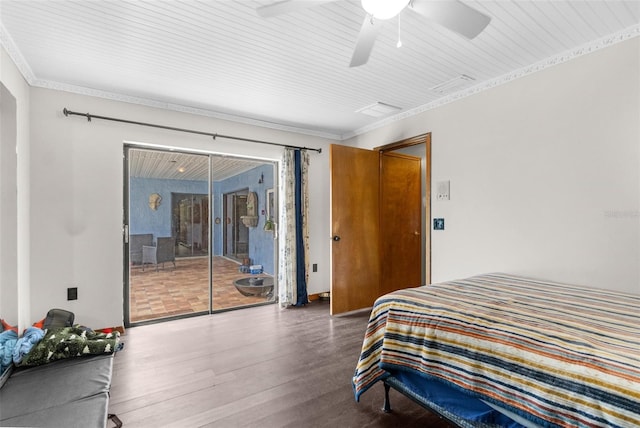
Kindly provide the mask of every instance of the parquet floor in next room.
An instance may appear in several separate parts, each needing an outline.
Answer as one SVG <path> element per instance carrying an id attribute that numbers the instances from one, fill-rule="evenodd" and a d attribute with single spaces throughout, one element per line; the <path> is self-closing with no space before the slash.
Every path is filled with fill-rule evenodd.
<path id="1" fill-rule="evenodd" d="M 116 355 L 109 411 L 118 415 L 126 428 L 159 427 L 258 427 L 262 428 L 281 427 L 407 427 L 452 428 L 450 424 L 395 391 L 391 391 L 392 414 L 385 414 L 380 410 L 383 403 L 383 385 L 376 385 L 362 396 L 359 404 L 354 401 L 351 381 L 362 343 L 368 317 L 367 313 L 336 317 L 330 317 L 328 302 L 317 301 L 301 308 L 281 309 L 276 305 L 268 305 L 130 328 L 122 338 L 126 347 Z"/>
<path id="2" fill-rule="evenodd" d="M 130 272 L 130 319 L 132 323 L 208 311 L 209 307 L 209 259 L 205 257 L 195 257 L 191 258 L 177 258 L 175 267 L 169 261 L 158 269 L 148 264 L 143 271 L 142 266 L 132 266 Z M 213 311 L 240 307 L 272 301 L 274 296 L 259 297 L 242 295 L 233 284 L 235 280 L 251 276 L 238 270 L 240 264 L 221 256 L 214 256 L 212 260 L 212 270 L 211 277 L 213 284 L 212 293 Z"/>

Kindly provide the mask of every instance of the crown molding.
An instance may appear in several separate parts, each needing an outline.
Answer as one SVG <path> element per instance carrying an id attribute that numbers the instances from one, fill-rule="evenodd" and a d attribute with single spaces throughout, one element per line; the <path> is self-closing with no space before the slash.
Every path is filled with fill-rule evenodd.
<path id="1" fill-rule="evenodd" d="M 35 76 L 31 68 L 17 47 L 14 41 L 2 23 L 0 23 L 0 45 L 2 45 L 7 53 L 14 63 L 28 84 L 32 86 L 35 80 Z"/>
<path id="2" fill-rule="evenodd" d="M 0 22 L 0 43 L 5 49 L 22 75 L 30 86 L 61 91 L 151 107 L 213 118 L 233 122 L 287 132 L 340 141 L 344 141 L 425 112 L 493 88 L 546 69 L 627 40 L 640 36 L 640 23 L 623 30 L 563 52 L 496 78 L 451 94 L 431 102 L 386 118 L 342 135 L 286 125 L 223 113 L 145 98 L 132 96 L 45 80 L 36 78 L 31 68 L 4 27 Z"/>
<path id="3" fill-rule="evenodd" d="M 529 75 L 566 62 L 582 56 L 630 39 L 640 36 L 640 23 L 624 30 L 579 46 L 517 70 L 503 75 L 499 77 L 465 89 L 458 91 L 429 103 L 394 115 L 341 136 L 341 140 L 346 140 L 372 131 L 390 124 L 422 113 L 476 94 L 483 91 L 499 86 Z"/>
<path id="4" fill-rule="evenodd" d="M 5 49 L 22 75 L 30 86 L 72 93 L 150 107 L 197 115 L 254 126 L 334 140 L 340 140 L 341 136 L 337 134 L 297 127 L 239 116 L 177 104 L 164 102 L 152 99 L 144 98 L 63 83 L 36 78 L 32 70 L 13 40 L 2 24 L 0 22 L 0 43 Z"/>
<path id="5" fill-rule="evenodd" d="M 132 96 L 62 83 L 37 79 L 30 86 L 48 89 L 50 89 L 122 102 L 195 115 L 203 116 L 227 121 L 276 130 L 335 140 L 340 140 L 341 136 L 337 134 L 334 134 L 265 121 L 198 108 L 172 103 L 164 102 L 152 99 Z"/>
<path id="6" fill-rule="evenodd" d="M 202 116 L 238 123 L 281 131 L 289 132 L 311 136 L 335 140 L 340 140 L 341 136 L 337 134 L 334 134 L 286 125 L 218 112 L 210 110 L 192 107 L 179 104 L 164 102 L 157 100 L 127 95 L 78 86 L 43 80 L 35 80 L 31 86 L 47 89 L 50 89 L 122 102 L 178 112 Z"/>

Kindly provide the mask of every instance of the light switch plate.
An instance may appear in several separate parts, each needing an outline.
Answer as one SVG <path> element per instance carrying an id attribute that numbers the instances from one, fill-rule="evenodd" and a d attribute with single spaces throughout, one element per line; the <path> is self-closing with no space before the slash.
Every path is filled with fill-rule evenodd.
<path id="1" fill-rule="evenodd" d="M 448 180 L 446 181 L 441 181 L 437 182 L 436 187 L 436 196 L 438 201 L 450 200 L 450 181 Z"/>

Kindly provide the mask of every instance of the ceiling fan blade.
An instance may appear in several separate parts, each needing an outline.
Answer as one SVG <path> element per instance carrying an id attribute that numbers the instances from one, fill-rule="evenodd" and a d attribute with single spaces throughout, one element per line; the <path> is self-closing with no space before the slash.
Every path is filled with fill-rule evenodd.
<path id="1" fill-rule="evenodd" d="M 364 21 L 359 34 L 349 67 L 356 67 L 365 64 L 368 60 L 376 39 L 383 25 L 383 21 L 379 20 L 375 20 L 369 15 L 367 15 Z"/>
<path id="2" fill-rule="evenodd" d="M 273 17 L 306 9 L 320 4 L 332 2 L 337 0 L 283 0 L 271 4 L 259 7 L 256 9 L 256 13 L 263 18 L 269 18 Z"/>
<path id="3" fill-rule="evenodd" d="M 489 23 L 491 18 L 457 0 L 440 1 L 426 0 L 414 0 L 409 5 L 414 11 L 439 24 L 470 39 L 472 39 L 482 32 Z"/>

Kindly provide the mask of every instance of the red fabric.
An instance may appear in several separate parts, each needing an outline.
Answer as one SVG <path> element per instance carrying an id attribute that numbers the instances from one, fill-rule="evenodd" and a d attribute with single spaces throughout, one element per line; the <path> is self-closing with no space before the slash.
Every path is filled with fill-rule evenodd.
<path id="1" fill-rule="evenodd" d="M 6 330 L 12 330 L 16 332 L 17 334 L 18 330 L 17 326 L 12 326 L 2 319 L 0 319 L 0 323 L 2 324 L 3 331 Z"/>

